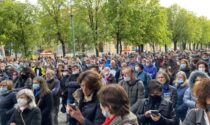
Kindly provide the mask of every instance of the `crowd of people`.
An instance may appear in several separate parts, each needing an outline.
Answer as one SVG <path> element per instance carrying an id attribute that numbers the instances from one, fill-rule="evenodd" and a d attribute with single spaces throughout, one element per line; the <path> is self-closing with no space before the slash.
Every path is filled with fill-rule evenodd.
<path id="1" fill-rule="evenodd" d="M 40 57 L 36 59 L 27 60 L 19 59 L 4 59 L 0 61 L 0 125 L 58 125 L 58 115 L 59 111 L 65 114 L 67 119 L 66 124 L 71 125 L 210 125 L 210 53 L 206 51 L 197 50 L 199 51 L 171 51 L 167 53 L 158 52 L 154 53 L 145 52 L 140 54 L 135 53 L 118 55 L 116 54 L 106 54 L 99 57 L 93 56 L 87 56 L 83 55 L 74 57 L 62 57 L 54 59 L 50 57 Z"/>

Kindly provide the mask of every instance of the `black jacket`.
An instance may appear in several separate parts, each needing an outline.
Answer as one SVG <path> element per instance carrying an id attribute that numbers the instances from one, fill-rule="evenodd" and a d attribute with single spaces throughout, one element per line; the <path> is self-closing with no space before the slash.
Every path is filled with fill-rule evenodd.
<path id="1" fill-rule="evenodd" d="M 10 123 L 16 123 L 16 125 L 37 125 L 41 125 L 41 113 L 39 108 L 37 106 L 36 108 L 30 109 L 25 109 L 22 113 L 20 110 L 16 109 L 13 114 L 9 121 L 8 125 L 10 125 Z M 24 123 L 25 121 L 25 124 Z"/>
<path id="2" fill-rule="evenodd" d="M 179 121 L 176 117 L 175 111 L 171 102 L 169 101 L 167 101 L 163 99 L 162 100 L 159 104 L 152 104 L 152 103 L 149 99 L 145 99 L 145 100 L 140 102 L 139 106 L 140 106 L 136 114 L 140 125 L 179 125 Z M 154 121 L 150 118 L 145 117 L 144 114 L 147 110 L 148 111 L 151 110 L 159 110 L 159 112 L 161 115 L 161 116 L 160 120 L 156 122 Z"/>
<path id="3" fill-rule="evenodd" d="M 104 121 L 105 119 L 101 111 L 99 101 L 98 101 L 96 93 L 95 93 L 92 98 L 92 100 L 88 102 L 84 102 L 83 98 L 81 98 L 81 100 L 78 105 L 79 105 L 79 108 L 81 112 L 85 119 L 84 124 L 82 125 L 101 125 Z M 75 119 L 71 118 L 69 120 L 69 125 L 80 125 Z"/>
<path id="4" fill-rule="evenodd" d="M 43 118 L 41 122 L 41 125 L 52 125 L 52 118 L 51 114 L 53 107 L 53 97 L 51 93 L 52 92 L 48 93 L 44 96 L 43 97 L 37 98 L 36 99 L 37 104 L 41 111 L 42 118 Z"/>

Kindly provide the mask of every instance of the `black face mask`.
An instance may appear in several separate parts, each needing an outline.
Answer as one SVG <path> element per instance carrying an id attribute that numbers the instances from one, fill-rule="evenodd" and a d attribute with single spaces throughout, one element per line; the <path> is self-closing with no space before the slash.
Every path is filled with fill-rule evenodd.
<path id="1" fill-rule="evenodd" d="M 207 108 L 206 106 L 208 112 L 210 112 L 210 104 L 207 104 Z"/>
<path id="2" fill-rule="evenodd" d="M 161 96 L 155 95 L 154 96 L 150 96 L 149 99 L 152 103 L 159 103 L 161 100 Z"/>

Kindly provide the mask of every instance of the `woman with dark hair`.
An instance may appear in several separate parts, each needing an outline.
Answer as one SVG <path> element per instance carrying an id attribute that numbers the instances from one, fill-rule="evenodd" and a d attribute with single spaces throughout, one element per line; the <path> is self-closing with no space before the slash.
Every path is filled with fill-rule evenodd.
<path id="1" fill-rule="evenodd" d="M 162 85 L 162 90 L 163 98 L 167 100 L 172 102 L 174 107 L 175 107 L 177 100 L 177 91 L 175 87 L 171 86 L 169 82 L 170 82 L 170 79 L 167 73 L 162 71 L 159 71 L 157 74 L 157 78 L 156 76 L 157 81 L 159 81 Z"/>
<path id="2" fill-rule="evenodd" d="M 138 119 L 139 124 L 144 125 L 178 125 L 179 123 L 178 119 L 176 117 L 175 111 L 171 102 L 166 100 L 162 97 L 162 87 L 161 83 L 156 80 L 150 80 L 148 86 L 148 90 L 149 98 L 145 99 L 145 100 L 140 102 L 138 110 L 136 114 Z"/>
<path id="3" fill-rule="evenodd" d="M 200 83 L 195 85 L 193 90 L 195 95 L 197 98 L 197 108 L 191 109 L 188 113 L 185 120 L 184 121 L 182 125 L 210 125 L 210 90 L 210 79 L 208 78 L 203 78 Z"/>
<path id="4" fill-rule="evenodd" d="M 198 70 L 206 73 L 209 75 L 209 74 L 208 68 L 209 70 L 208 65 L 207 63 L 203 61 L 199 61 L 196 65 Z"/>
<path id="5" fill-rule="evenodd" d="M 98 93 L 98 97 L 100 102 L 100 104 L 102 111 L 103 114 L 106 118 L 105 122 L 101 125 L 138 125 L 138 122 L 136 117 L 129 109 L 129 101 L 128 96 L 125 90 L 120 85 L 114 84 L 110 84 L 101 89 Z"/>
<path id="6" fill-rule="evenodd" d="M 68 104 L 66 108 L 67 108 L 67 112 L 70 116 L 69 121 L 69 125 L 101 125 L 104 121 L 105 118 L 104 118 L 100 108 L 100 105 L 97 97 L 97 93 L 101 87 L 102 86 L 101 76 L 94 71 L 90 71 L 88 70 L 82 73 L 81 73 L 78 79 L 78 82 L 81 88 L 81 89 L 76 90 L 74 94 L 73 95 L 75 99 L 75 103 L 73 104 Z"/>
<path id="7" fill-rule="evenodd" d="M 42 117 L 43 118 L 41 124 L 44 125 L 52 125 L 52 118 L 51 114 L 53 106 L 53 97 L 51 93 L 50 89 L 49 89 L 47 84 L 43 77 L 35 77 L 33 81 L 33 89 L 34 93 L 37 106 L 39 107 L 41 111 Z"/>

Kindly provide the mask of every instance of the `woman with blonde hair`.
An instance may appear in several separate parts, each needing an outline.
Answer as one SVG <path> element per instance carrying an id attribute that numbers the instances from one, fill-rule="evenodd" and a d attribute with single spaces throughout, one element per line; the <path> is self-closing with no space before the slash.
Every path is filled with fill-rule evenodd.
<path id="1" fill-rule="evenodd" d="M 176 85 L 177 93 L 177 97 L 176 110 L 177 118 L 179 118 L 179 120 L 183 121 L 185 118 L 188 108 L 186 104 L 184 103 L 183 99 L 186 89 L 187 91 L 188 86 L 187 77 L 185 73 L 186 72 L 180 71 L 176 74 L 176 77 L 174 81 L 175 87 Z"/>
<path id="2" fill-rule="evenodd" d="M 15 106 L 15 110 L 9 121 L 9 125 L 41 125 L 41 114 L 40 110 L 37 106 L 35 102 L 35 98 L 33 92 L 29 89 L 23 89 L 19 91 L 16 96 L 17 100 L 17 104 Z"/>

